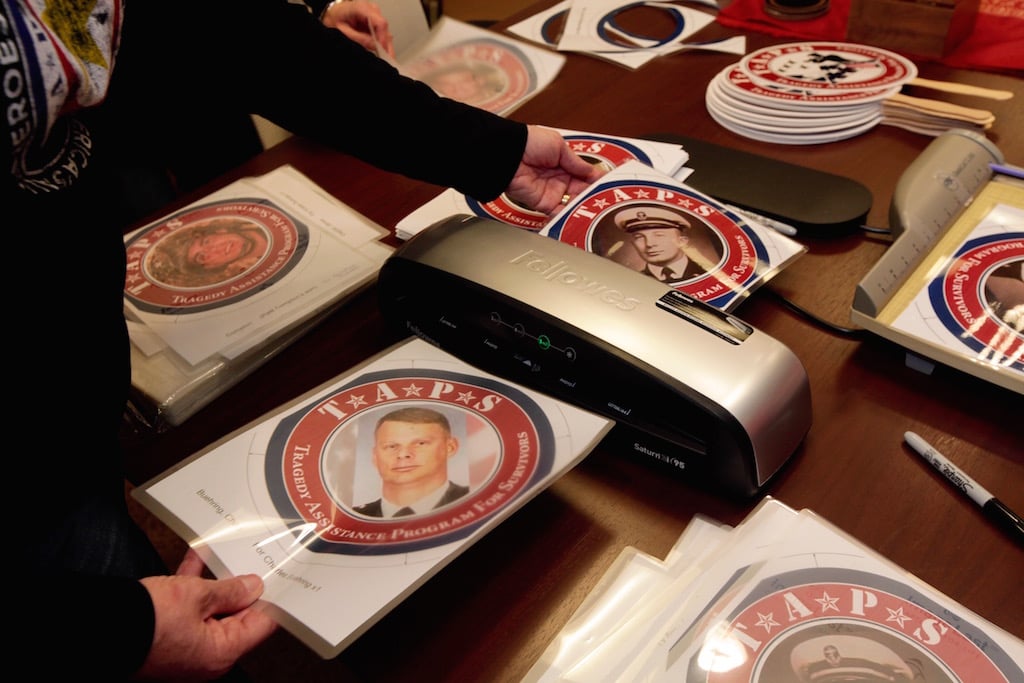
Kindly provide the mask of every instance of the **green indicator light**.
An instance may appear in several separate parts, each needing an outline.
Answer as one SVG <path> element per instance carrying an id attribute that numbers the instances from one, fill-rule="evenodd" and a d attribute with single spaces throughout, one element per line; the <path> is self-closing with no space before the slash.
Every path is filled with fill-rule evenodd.
<path id="1" fill-rule="evenodd" d="M 547 350 L 551 345 L 549 338 L 545 335 L 538 335 L 538 344 L 541 349 Z"/>

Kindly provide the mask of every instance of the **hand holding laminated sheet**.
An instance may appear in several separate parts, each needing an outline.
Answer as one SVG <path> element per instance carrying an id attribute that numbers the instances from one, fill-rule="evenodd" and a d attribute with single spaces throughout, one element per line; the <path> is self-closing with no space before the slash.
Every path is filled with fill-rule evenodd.
<path id="1" fill-rule="evenodd" d="M 411 339 L 396 345 L 336 379 L 229 436 L 132 492 L 137 498 L 195 548 L 218 577 L 255 573 L 263 577 L 266 588 L 259 605 L 323 658 L 335 656 L 410 593 L 580 461 L 612 427 L 612 422 L 477 370 L 420 339 Z M 398 447 L 404 466 L 390 469 L 385 464 Z M 423 484 L 428 470 L 439 475 L 435 493 Z M 417 458 L 414 474 L 405 464 Z M 410 500 L 397 500 L 411 492 L 418 494 Z"/>
<path id="2" fill-rule="evenodd" d="M 561 129 L 555 129 L 561 133 L 571 149 L 590 163 L 608 171 L 628 161 L 639 161 L 683 181 L 693 170 L 685 167 L 689 154 L 678 144 Z M 400 239 L 408 239 L 436 222 L 457 214 L 469 214 L 491 219 L 538 233 L 551 217 L 518 204 L 503 194 L 493 201 L 481 202 L 450 188 L 398 222 L 395 232 Z"/>

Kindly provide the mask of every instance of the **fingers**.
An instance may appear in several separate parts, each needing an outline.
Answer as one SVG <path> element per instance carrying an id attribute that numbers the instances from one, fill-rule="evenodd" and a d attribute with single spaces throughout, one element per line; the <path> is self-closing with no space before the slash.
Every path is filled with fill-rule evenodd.
<path id="1" fill-rule="evenodd" d="M 211 616 L 220 616 L 215 622 L 208 622 L 211 628 L 222 629 L 226 640 L 233 652 L 240 656 L 253 648 L 272 634 L 277 627 L 277 623 L 265 612 L 252 604 L 263 594 L 264 583 L 255 573 L 214 582 L 210 598 Z"/>
<path id="2" fill-rule="evenodd" d="M 369 51 L 376 53 L 376 46 L 372 36 L 366 33 L 360 31 L 347 24 L 339 24 L 336 28 L 350 39 Z"/>
<path id="3" fill-rule="evenodd" d="M 383 15 L 376 3 L 358 0 L 333 4 L 323 19 L 324 24 L 335 28 L 352 40 L 366 49 L 376 54 L 379 49 L 385 51 L 390 57 L 395 57 L 393 40 L 387 19 Z"/>
<path id="4" fill-rule="evenodd" d="M 193 576 L 197 577 L 201 576 L 205 568 L 205 564 L 198 554 L 193 548 L 189 548 L 178 567 L 175 575 L 186 576 Z"/>
<path id="5" fill-rule="evenodd" d="M 209 616 L 213 616 L 236 613 L 250 606 L 262 595 L 264 587 L 262 579 L 254 573 L 213 582 L 208 600 Z"/>
<path id="6" fill-rule="evenodd" d="M 377 17 L 371 17 L 368 22 L 371 30 L 372 35 L 379 47 L 379 49 L 383 49 L 390 57 L 395 58 L 395 52 L 393 37 L 389 30 L 388 22 L 381 16 Z"/>
<path id="7" fill-rule="evenodd" d="M 262 580 L 256 575 L 245 575 L 229 579 L 213 580 L 184 575 L 148 577 L 140 580 L 151 596 L 155 615 L 155 624 L 151 648 L 138 674 L 141 679 L 164 680 L 208 680 L 226 673 L 238 659 L 268 637 L 278 626 L 261 606 L 254 604 L 262 594 L 264 588 Z M 195 563 L 190 556 L 182 562 L 187 571 L 194 571 Z"/>

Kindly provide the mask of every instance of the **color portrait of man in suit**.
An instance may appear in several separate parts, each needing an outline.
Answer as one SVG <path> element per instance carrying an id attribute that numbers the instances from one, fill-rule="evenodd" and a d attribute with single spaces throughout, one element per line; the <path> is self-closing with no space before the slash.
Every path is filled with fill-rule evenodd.
<path id="1" fill-rule="evenodd" d="M 448 462 L 459 450 L 459 440 L 453 435 L 448 419 L 439 411 L 422 407 L 403 407 L 385 414 L 376 422 L 372 452 L 374 465 L 381 478 L 382 497 L 353 509 L 364 516 L 388 518 L 427 513 L 455 501 L 469 493 L 469 487 L 450 481 L 448 473 Z"/>

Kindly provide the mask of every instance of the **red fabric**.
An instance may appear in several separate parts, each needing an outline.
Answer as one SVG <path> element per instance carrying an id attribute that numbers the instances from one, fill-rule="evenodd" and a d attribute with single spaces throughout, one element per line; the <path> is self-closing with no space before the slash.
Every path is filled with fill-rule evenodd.
<path id="1" fill-rule="evenodd" d="M 953 67 L 985 70 L 1006 71 L 1024 75 L 1024 0 L 981 0 L 973 30 L 950 54 L 938 61 Z M 763 9 L 763 0 L 734 0 L 716 16 L 717 22 L 727 27 L 755 31 L 778 37 L 799 40 L 822 40 L 845 41 L 850 0 L 831 0 L 830 10 L 823 16 L 808 20 L 782 20 L 766 14 Z"/>
<path id="2" fill-rule="evenodd" d="M 850 0 L 830 0 L 830 9 L 822 16 L 806 20 L 786 20 L 773 17 L 763 11 L 763 0 L 733 0 L 728 6 L 720 11 L 716 18 L 717 22 L 728 27 L 756 31 L 779 37 L 801 40 L 818 40 L 841 41 L 845 40 Z"/>
<path id="3" fill-rule="evenodd" d="M 1019 75 L 1024 75 L 1024 0 L 982 0 L 972 33 L 941 61 L 945 64 L 960 68 L 983 69 L 1015 71 Z"/>

